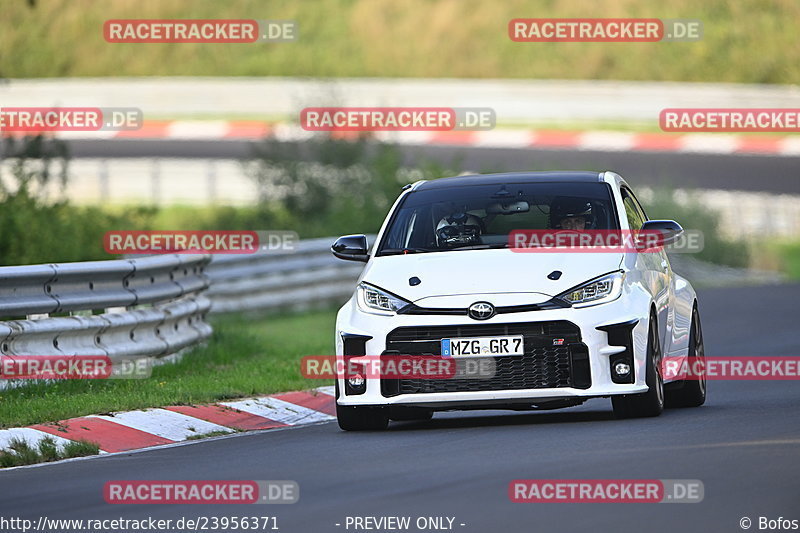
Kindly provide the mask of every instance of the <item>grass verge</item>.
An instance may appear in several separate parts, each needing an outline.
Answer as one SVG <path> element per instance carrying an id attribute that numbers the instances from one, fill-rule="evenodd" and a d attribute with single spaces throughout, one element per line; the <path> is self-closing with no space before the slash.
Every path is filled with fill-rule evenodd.
<path id="1" fill-rule="evenodd" d="M 779 245 L 779 252 L 782 262 L 782 268 L 792 280 L 800 280 L 800 242 L 795 242 Z"/>
<path id="2" fill-rule="evenodd" d="M 179 363 L 156 367 L 148 380 L 75 380 L 47 384 L 34 382 L 0 392 L 0 427 L 5 428 L 62 420 L 85 415 L 172 405 L 187 405 L 331 385 L 333 381 L 304 379 L 300 372 L 300 358 L 305 355 L 333 355 L 334 311 L 328 310 L 303 314 L 259 317 L 233 316 L 213 320 L 215 333 L 206 346 L 193 349 Z"/>
<path id="3" fill-rule="evenodd" d="M 99 454 L 99 448 L 96 444 L 85 441 L 72 441 L 59 448 L 52 437 L 44 437 L 34 448 L 22 439 L 14 439 L 10 442 L 8 450 L 0 450 L 0 468 L 4 468 L 55 461 L 70 458 L 94 455 Z"/>
<path id="4" fill-rule="evenodd" d="M 797 45 L 795 21 L 800 17 L 800 3 L 789 0 L 707 0 L 664 0 L 659 2 L 552 0 L 507 0 L 503 2 L 470 2 L 455 0 L 321 0 L 312 3 L 287 0 L 241 0 L 226 3 L 210 0 L 119 0 L 112 2 L 50 0 L 3 3 L 3 17 L 7 30 L 0 34 L 0 77 L 165 76 L 256 76 L 506 78 L 531 79 L 596 79 L 733 82 L 793 84 L 800 78 L 800 49 Z M 514 43 L 506 30 L 511 18 L 560 18 L 634 17 L 700 19 L 704 25 L 703 38 L 697 42 L 611 43 L 584 42 Z M 165 19 L 265 19 L 298 21 L 298 40 L 286 43 L 220 44 L 109 44 L 102 38 L 103 23 L 109 19 Z"/>
<path id="5" fill-rule="evenodd" d="M 800 240 L 796 239 L 770 239 L 760 241 L 754 244 L 753 263 L 754 268 L 766 270 L 773 270 L 782 272 L 792 280 L 800 280 Z"/>

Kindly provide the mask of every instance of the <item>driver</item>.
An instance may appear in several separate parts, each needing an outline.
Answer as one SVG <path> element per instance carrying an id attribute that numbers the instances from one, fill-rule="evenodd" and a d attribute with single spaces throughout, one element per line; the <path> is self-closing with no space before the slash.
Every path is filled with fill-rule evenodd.
<path id="1" fill-rule="evenodd" d="M 554 229 L 559 229 L 577 231 L 581 231 L 592 228 L 595 220 L 592 211 L 592 204 L 584 199 L 559 197 L 555 199 L 551 205 L 550 210 L 550 227 Z"/>
<path id="2" fill-rule="evenodd" d="M 436 235 L 437 245 L 441 248 L 450 248 L 454 247 L 481 244 L 481 237 L 480 239 L 482 224 L 480 218 L 474 215 L 464 212 L 456 212 L 442 218 L 436 226 Z"/>

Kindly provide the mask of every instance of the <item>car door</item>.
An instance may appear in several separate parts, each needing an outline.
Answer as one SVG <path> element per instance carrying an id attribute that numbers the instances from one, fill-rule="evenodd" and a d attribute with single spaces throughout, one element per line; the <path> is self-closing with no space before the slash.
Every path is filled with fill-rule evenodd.
<path id="1" fill-rule="evenodd" d="M 645 252 L 637 254 L 637 268 L 641 269 L 655 302 L 662 349 L 662 353 L 669 353 L 672 349 L 673 323 L 674 319 L 672 305 L 674 294 L 671 268 L 667 254 L 661 249 L 656 252 Z M 622 186 L 621 194 L 626 216 L 631 230 L 639 231 L 648 219 L 644 210 L 630 189 Z"/>

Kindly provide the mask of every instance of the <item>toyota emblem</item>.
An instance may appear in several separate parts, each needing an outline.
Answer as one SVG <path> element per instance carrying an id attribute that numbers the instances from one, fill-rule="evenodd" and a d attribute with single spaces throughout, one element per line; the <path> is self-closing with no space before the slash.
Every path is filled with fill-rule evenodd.
<path id="1" fill-rule="evenodd" d="M 494 316 L 496 311 L 493 305 L 487 302 L 476 302 L 469 306 L 468 311 L 468 315 L 472 318 L 478 320 L 486 320 Z"/>

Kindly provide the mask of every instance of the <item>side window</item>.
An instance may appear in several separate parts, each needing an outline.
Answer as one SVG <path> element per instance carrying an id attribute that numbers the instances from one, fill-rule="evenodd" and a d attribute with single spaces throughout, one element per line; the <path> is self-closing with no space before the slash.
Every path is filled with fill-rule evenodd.
<path id="1" fill-rule="evenodd" d="M 413 220 L 415 219 L 415 211 L 404 210 L 400 212 L 391 228 L 390 232 L 384 240 L 382 249 L 399 249 L 405 247 L 410 233 L 411 233 Z"/>
<path id="2" fill-rule="evenodd" d="M 628 190 L 627 192 L 630 196 L 631 199 L 637 210 L 641 216 L 643 221 L 649 220 L 644 209 L 641 204 L 632 192 Z"/>
<path id="3" fill-rule="evenodd" d="M 637 201 L 627 189 L 622 189 L 622 195 L 625 212 L 629 225 L 632 230 L 640 230 L 646 220 L 646 216 Z"/>

